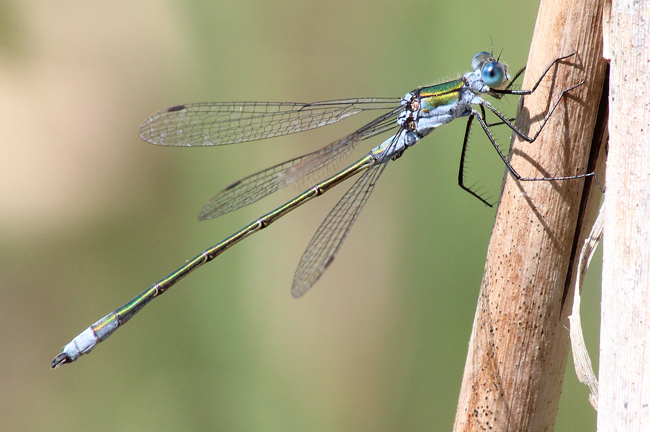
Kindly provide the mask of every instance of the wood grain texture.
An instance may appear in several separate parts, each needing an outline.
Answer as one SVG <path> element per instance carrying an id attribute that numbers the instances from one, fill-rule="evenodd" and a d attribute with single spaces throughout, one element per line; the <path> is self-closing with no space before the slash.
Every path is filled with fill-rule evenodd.
<path id="1" fill-rule="evenodd" d="M 608 35 L 611 60 L 610 125 L 610 146 L 607 169 L 608 185 L 603 244 L 603 268 L 600 346 L 598 431 L 647 431 L 650 427 L 650 181 L 650 116 L 647 72 L 650 61 L 650 5 L 646 2 L 613 0 L 611 8 L 611 17 Z"/>
<path id="2" fill-rule="evenodd" d="M 570 306 L 564 307 L 573 273 L 572 261 L 584 239 L 586 220 L 596 214 L 598 201 L 588 196 L 600 193 L 591 180 L 571 180 L 555 182 L 517 182 L 507 174 L 492 235 L 467 358 L 454 431 L 553 431 L 566 366 L 569 345 L 568 318 Z M 536 141 L 530 144 L 518 138 L 512 142 L 511 162 L 523 177 L 540 177 L 577 175 L 593 170 L 592 142 L 601 143 L 597 130 L 606 64 L 602 57 L 602 0 L 549 1 L 541 2 L 525 78 L 521 88 L 530 88 L 554 58 L 577 52 L 575 56 L 554 67 L 534 94 L 523 98 L 517 117 L 517 126 L 532 135 L 562 91 L 584 80 L 585 84 L 565 97 Z"/>

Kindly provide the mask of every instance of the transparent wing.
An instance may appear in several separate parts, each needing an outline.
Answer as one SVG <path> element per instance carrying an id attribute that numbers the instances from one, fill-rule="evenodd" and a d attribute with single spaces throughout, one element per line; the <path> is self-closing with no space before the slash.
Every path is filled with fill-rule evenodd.
<path id="1" fill-rule="evenodd" d="M 395 117 L 403 108 L 399 107 L 381 116 L 345 137 L 330 144 L 319 150 L 282 163 L 249 176 L 230 185 L 215 196 L 204 206 L 199 215 L 200 220 L 211 219 L 250 204 L 286 186 L 303 177 L 329 165 L 350 153 L 359 142 L 397 127 Z"/>
<path id="2" fill-rule="evenodd" d="M 267 138 L 299 132 L 327 125 L 367 110 L 390 109 L 400 104 L 400 98 L 358 98 L 309 103 L 267 102 L 199 103 L 174 106 L 155 114 L 141 125 L 140 130 L 140 138 L 152 144 L 167 146 L 201 146 L 230 144 Z"/>
<path id="3" fill-rule="evenodd" d="M 373 166 L 360 177 L 330 212 L 320 226 L 310 242 L 302 256 L 295 274 L 291 291 L 293 296 L 297 298 L 306 293 L 321 276 L 333 261 L 350 229 L 370 195 L 378 178 L 386 167 L 384 162 Z"/>

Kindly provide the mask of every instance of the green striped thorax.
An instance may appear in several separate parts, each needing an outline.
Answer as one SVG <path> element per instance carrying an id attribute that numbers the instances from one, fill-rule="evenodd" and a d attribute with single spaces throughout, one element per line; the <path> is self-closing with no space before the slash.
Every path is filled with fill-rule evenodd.
<path id="1" fill-rule="evenodd" d="M 398 117 L 398 124 L 415 133 L 421 138 L 428 134 L 437 127 L 446 124 L 459 117 L 470 115 L 470 105 L 476 105 L 482 101 L 481 94 L 488 94 L 497 98 L 502 96 L 492 91 L 494 89 L 500 89 L 506 85 L 510 78 L 507 72 L 507 66 L 501 63 L 488 52 L 480 52 L 473 57 L 471 64 L 473 70 L 459 79 L 417 89 L 406 94 L 402 101 L 405 111 Z"/>

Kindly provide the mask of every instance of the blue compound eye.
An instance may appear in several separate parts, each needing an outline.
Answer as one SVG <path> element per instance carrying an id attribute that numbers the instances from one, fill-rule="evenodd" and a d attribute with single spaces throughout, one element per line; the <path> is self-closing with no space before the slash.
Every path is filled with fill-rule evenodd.
<path id="1" fill-rule="evenodd" d="M 472 70 L 477 70 L 481 68 L 484 64 L 490 61 L 494 61 L 494 59 L 490 53 L 486 52 L 480 52 L 474 56 L 471 63 Z"/>
<path id="2" fill-rule="evenodd" d="M 490 87 L 495 88 L 501 86 L 505 82 L 506 78 L 506 74 L 505 67 L 499 62 L 494 61 L 486 64 L 482 69 L 481 73 L 481 77 L 484 83 Z"/>

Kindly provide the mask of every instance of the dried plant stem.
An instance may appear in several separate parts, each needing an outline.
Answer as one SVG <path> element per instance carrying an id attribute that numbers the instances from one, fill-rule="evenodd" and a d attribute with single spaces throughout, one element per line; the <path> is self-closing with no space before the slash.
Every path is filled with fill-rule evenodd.
<path id="1" fill-rule="evenodd" d="M 609 41 L 608 52 L 611 57 L 611 86 L 610 99 L 611 113 L 609 126 L 610 140 L 607 170 L 608 181 L 607 202 L 603 235 L 603 266 L 599 379 L 599 398 L 598 429 L 604 431 L 647 431 L 650 424 L 650 137 L 650 112 L 648 105 L 647 67 L 650 62 L 650 5 L 646 2 L 614 0 L 611 6 L 611 25 L 605 30 Z"/>
<path id="2" fill-rule="evenodd" d="M 463 380 L 454 431 L 492 430 L 497 431 L 546 431 L 553 430 L 568 356 L 569 337 L 567 316 L 571 307 L 564 304 L 572 285 L 572 262 L 589 230 L 583 228 L 589 218 L 595 218 L 600 193 L 591 180 L 572 180 L 557 182 L 517 182 L 507 174 L 490 244 Z M 526 73 L 522 88 L 530 88 L 553 58 L 576 52 L 575 56 L 553 68 L 541 87 L 547 90 L 525 97 L 518 113 L 517 125 L 523 130 L 533 132 L 561 91 L 584 80 L 585 84 L 566 96 L 537 140 L 531 144 L 515 138 L 511 152 L 513 165 L 524 178 L 583 174 L 595 168 L 589 165 L 600 139 L 597 132 L 606 65 L 602 57 L 602 0 L 548 0 L 541 3 Z"/>

